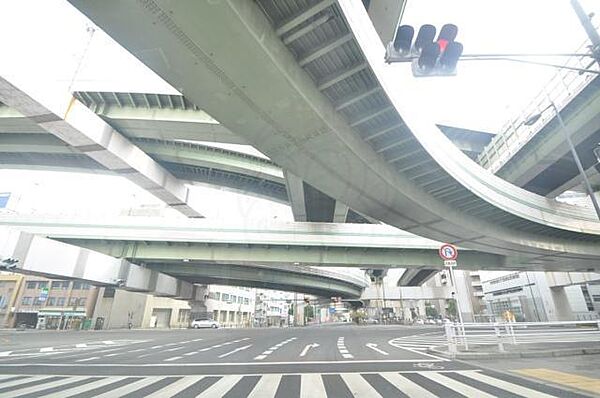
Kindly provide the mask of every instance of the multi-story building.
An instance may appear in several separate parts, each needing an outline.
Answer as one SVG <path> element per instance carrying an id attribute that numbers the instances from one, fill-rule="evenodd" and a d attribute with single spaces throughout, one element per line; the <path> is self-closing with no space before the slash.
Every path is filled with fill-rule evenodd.
<path id="1" fill-rule="evenodd" d="M 518 321 L 543 321 L 593 320 L 599 318 L 600 302 L 600 285 L 597 281 L 589 282 L 584 278 L 578 278 L 584 274 L 566 273 L 516 272 L 483 282 L 486 304 L 490 313 L 494 315 L 496 319 L 501 320 L 509 313 Z"/>
<path id="2" fill-rule="evenodd" d="M 93 328 L 101 329 L 136 328 L 187 328 L 190 324 L 190 307 L 187 301 L 141 293 L 108 287 L 100 289 L 93 316 Z"/>
<path id="3" fill-rule="evenodd" d="M 287 326 L 290 321 L 289 317 L 290 309 L 295 297 L 294 293 L 289 292 L 261 289 L 257 289 L 256 293 L 254 325 L 258 327 L 278 327 Z"/>
<path id="4" fill-rule="evenodd" d="M 20 286 L 14 302 L 14 316 L 9 327 L 24 325 L 28 327 L 34 327 L 48 329 L 77 329 L 83 326 L 84 321 L 91 318 L 93 313 L 96 299 L 98 293 L 97 288 L 88 283 L 79 281 L 55 280 L 28 275 L 23 277 L 20 282 Z"/>
<path id="5" fill-rule="evenodd" d="M 0 328 L 9 328 L 13 326 L 17 299 L 22 283 L 23 277 L 22 275 L 7 273 L 2 273 L 0 276 Z"/>
<path id="6" fill-rule="evenodd" d="M 252 327 L 255 311 L 255 289 L 242 287 L 219 285 L 208 285 L 207 290 L 207 298 L 205 301 L 207 312 L 215 320 L 225 327 Z"/>

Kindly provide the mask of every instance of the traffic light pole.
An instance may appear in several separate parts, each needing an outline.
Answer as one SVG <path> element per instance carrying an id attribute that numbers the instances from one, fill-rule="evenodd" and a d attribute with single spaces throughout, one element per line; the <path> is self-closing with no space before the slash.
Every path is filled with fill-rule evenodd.
<path id="1" fill-rule="evenodd" d="M 557 64 L 535 61 L 525 59 L 513 58 L 511 57 L 554 57 L 593 56 L 589 54 L 578 54 L 580 53 L 567 54 L 563 53 L 559 54 L 551 54 L 547 53 L 543 54 L 527 53 L 516 53 L 512 54 L 509 53 L 505 54 L 473 54 L 463 55 L 458 59 L 461 61 L 503 61 L 523 63 L 576 71 L 582 73 L 588 73 L 600 75 L 600 71 L 593 70 L 584 68 L 580 68 Z M 392 55 L 386 55 L 386 63 L 410 63 L 419 58 L 415 56 L 408 56 L 396 57 Z"/>

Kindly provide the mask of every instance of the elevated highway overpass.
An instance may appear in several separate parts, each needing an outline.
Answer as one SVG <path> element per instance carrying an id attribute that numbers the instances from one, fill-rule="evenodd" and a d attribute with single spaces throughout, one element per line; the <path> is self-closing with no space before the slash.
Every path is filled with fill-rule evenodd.
<path id="1" fill-rule="evenodd" d="M 442 268 L 443 264 L 438 255 L 440 243 L 408 233 L 386 225 L 374 224 L 290 223 L 225 224 L 208 220 L 174 220 L 159 218 L 125 217 L 110 219 L 41 219 L 37 217 L 1 216 L 0 226 L 14 228 L 29 233 L 57 240 L 135 262 L 183 265 L 192 262 L 203 263 L 251 265 L 258 264 L 370 268 Z M 460 260 L 461 269 L 521 269 L 522 264 L 508 264 L 504 256 L 461 249 Z"/>
<path id="2" fill-rule="evenodd" d="M 568 190 L 578 189 L 585 192 L 581 186 L 582 180 L 570 151 L 559 122 L 553 111 L 549 110 L 543 113 L 539 120 L 530 126 L 524 124 L 527 118 L 536 114 L 548 104 L 548 91 L 544 90 L 542 97 L 535 99 L 531 106 L 515 119 L 511 121 L 500 134 L 496 135 L 478 156 L 478 162 L 487 169 L 508 181 L 540 195 L 553 198 Z M 595 167 L 597 160 L 592 151 L 600 142 L 600 76 L 560 71 L 548 86 L 555 88 L 554 96 L 565 124 L 580 158 L 582 165 L 596 190 L 600 187 L 600 176 Z M 595 71 L 600 69 L 596 64 L 590 68 Z"/>
<path id="3" fill-rule="evenodd" d="M 195 293 L 194 284 L 219 284 L 292 291 L 324 297 L 340 296 L 346 298 L 358 298 L 368 283 L 365 278 L 346 273 L 303 266 L 262 263 L 264 264 L 235 262 L 231 264 L 212 261 L 199 261 L 180 258 L 176 261 L 146 261 L 133 255 L 128 261 L 125 256 L 107 255 L 94 250 L 46 238 L 37 234 L 28 233 L 19 229 L 0 227 L 0 237 L 3 243 L 0 249 L 0 257 L 18 259 L 17 268 L 11 271 L 39 275 L 52 278 L 85 280 L 96 285 L 116 286 L 124 289 L 184 299 L 194 299 Z"/>
<path id="4" fill-rule="evenodd" d="M 303 181 L 292 173 L 285 172 L 266 157 L 240 152 L 247 147 L 246 141 L 234 134 L 180 95 L 106 92 L 75 92 L 73 96 L 179 180 L 190 182 L 215 185 L 283 203 L 290 204 L 296 221 L 339 222 L 373 222 Z M 3 167 L 52 170 L 68 170 L 111 174 L 111 170 L 71 145 L 49 133 L 33 121 L 14 109 L 0 103 L 0 163 Z M 447 126 L 440 126 L 459 148 L 472 157 L 476 156 L 491 138 L 491 134 Z M 242 145 L 239 150 L 221 147 L 223 143 Z"/>
<path id="5" fill-rule="evenodd" d="M 481 168 L 454 147 L 432 122 L 425 119 L 420 104 L 403 91 L 394 69 L 384 63 L 384 49 L 360 0 L 325 1 L 273 0 L 210 3 L 187 1 L 174 3 L 156 0 L 132 3 L 71 0 L 73 4 L 143 62 L 174 86 L 183 88 L 186 97 L 234 133 L 241 136 L 279 165 L 333 198 L 366 215 L 430 239 L 452 242 L 466 248 L 507 256 L 507 262 L 542 268 L 568 266 L 597 270 L 600 253 L 600 227 L 591 210 L 557 203 L 515 186 Z"/>

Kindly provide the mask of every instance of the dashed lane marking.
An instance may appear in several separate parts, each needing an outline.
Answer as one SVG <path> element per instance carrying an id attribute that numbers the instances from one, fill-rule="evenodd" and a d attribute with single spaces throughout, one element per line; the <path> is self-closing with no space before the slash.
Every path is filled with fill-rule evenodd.
<path id="1" fill-rule="evenodd" d="M 264 359 L 275 351 L 287 344 L 297 339 L 297 337 L 293 337 L 286 340 L 285 340 L 263 352 L 259 355 L 254 358 L 254 360 L 262 360 Z"/>
<path id="2" fill-rule="evenodd" d="M 350 354 L 345 345 L 345 338 L 343 337 L 339 337 L 337 341 L 337 346 L 338 350 L 344 359 L 351 359 L 355 357 L 351 354 Z"/>
<path id="3" fill-rule="evenodd" d="M 247 349 L 253 345 L 250 345 L 252 344 L 237 348 L 229 352 L 219 355 L 218 358 L 223 358 L 234 354 L 240 351 Z"/>
<path id="4" fill-rule="evenodd" d="M 93 360 L 100 359 L 100 357 L 96 357 L 98 356 L 94 357 L 90 357 L 77 360 L 74 362 L 85 362 Z"/>

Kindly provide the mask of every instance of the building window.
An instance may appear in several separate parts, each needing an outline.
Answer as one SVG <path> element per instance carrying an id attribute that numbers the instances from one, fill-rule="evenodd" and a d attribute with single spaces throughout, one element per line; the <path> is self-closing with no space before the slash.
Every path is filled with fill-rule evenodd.
<path id="1" fill-rule="evenodd" d="M 209 298 L 215 300 L 220 300 L 220 292 L 209 292 Z"/>
<path id="2" fill-rule="evenodd" d="M 50 306 L 55 306 L 56 302 L 56 298 L 52 297 L 49 297 L 47 300 L 47 304 L 45 305 Z"/>
<path id="3" fill-rule="evenodd" d="M 77 304 L 78 299 L 75 297 L 71 297 L 69 300 L 69 306 L 76 306 Z"/>
<path id="4" fill-rule="evenodd" d="M 64 290 L 68 289 L 70 282 L 68 281 L 53 281 L 51 284 L 51 289 L 56 290 Z"/>
<path id="5" fill-rule="evenodd" d="M 58 298 L 57 299 L 57 306 L 64 306 L 65 304 L 65 299 L 64 297 L 60 297 Z"/>
<path id="6" fill-rule="evenodd" d="M 236 303 L 237 299 L 238 298 L 234 295 L 232 295 L 230 296 L 230 300 L 232 303 Z"/>
<path id="7" fill-rule="evenodd" d="M 31 305 L 33 301 L 33 298 L 31 297 L 23 297 L 22 300 L 22 305 Z"/>
<path id="8" fill-rule="evenodd" d="M 223 293 L 222 296 L 222 301 L 227 302 L 228 302 L 230 298 L 229 294 L 225 293 Z"/>
<path id="9" fill-rule="evenodd" d="M 39 297 L 35 297 L 33 301 L 33 305 L 36 306 L 40 306 L 44 303 L 43 302 Z"/>
<path id="10" fill-rule="evenodd" d="M 28 281 L 26 285 L 26 289 L 35 289 L 36 287 L 36 282 L 34 281 Z"/>
<path id="11" fill-rule="evenodd" d="M 73 284 L 73 290 L 89 290 L 90 288 L 90 284 L 80 281 L 74 281 Z"/>
<path id="12" fill-rule="evenodd" d="M 249 298 L 244 298 L 244 304 L 247 305 L 249 304 Z"/>
<path id="13" fill-rule="evenodd" d="M 80 306 L 85 306 L 86 304 L 87 299 L 84 297 L 82 297 L 78 299 L 77 305 Z"/>
<path id="14" fill-rule="evenodd" d="M 593 301 L 596 302 L 600 302 L 600 295 L 592 295 Z"/>
<path id="15" fill-rule="evenodd" d="M 40 281 L 39 283 L 38 281 L 38 289 L 43 289 L 48 287 L 48 282 L 44 281 Z"/>
<path id="16" fill-rule="evenodd" d="M 189 317 L 191 310 L 187 309 L 180 309 L 178 313 L 178 322 L 181 323 L 187 323 L 189 319 Z"/>

